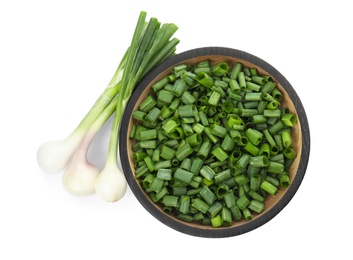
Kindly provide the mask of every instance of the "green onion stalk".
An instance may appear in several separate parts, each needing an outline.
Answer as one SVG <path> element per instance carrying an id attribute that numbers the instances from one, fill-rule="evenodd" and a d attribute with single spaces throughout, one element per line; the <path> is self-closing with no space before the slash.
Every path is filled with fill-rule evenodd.
<path id="1" fill-rule="evenodd" d="M 145 20 L 146 13 L 141 13 L 130 47 L 130 50 L 127 58 L 126 65 L 121 82 L 123 87 L 117 98 L 118 100 L 116 108 L 114 120 L 111 133 L 107 159 L 104 168 L 97 178 L 95 185 L 95 190 L 98 196 L 107 201 L 113 202 L 118 200 L 124 196 L 126 189 L 126 180 L 117 163 L 117 156 L 120 125 L 124 110 L 129 99 L 135 87 L 140 81 L 150 70 L 175 52 L 175 47 L 179 41 L 178 39 L 169 40 L 172 35 L 176 32 L 177 28 L 174 24 L 163 24 L 160 28 L 160 24 L 156 18 L 151 18 L 146 27 Z"/>

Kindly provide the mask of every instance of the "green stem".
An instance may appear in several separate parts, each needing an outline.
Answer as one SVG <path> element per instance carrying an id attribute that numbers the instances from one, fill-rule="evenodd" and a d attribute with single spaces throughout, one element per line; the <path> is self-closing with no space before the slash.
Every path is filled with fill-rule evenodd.
<path id="1" fill-rule="evenodd" d="M 102 126 L 107 120 L 114 112 L 117 104 L 118 98 L 114 98 L 105 108 L 99 115 L 89 128 L 85 133 L 84 138 L 82 139 L 80 144 L 76 151 L 77 156 L 79 157 L 83 156 L 86 157 L 87 151 L 90 144 L 94 137 Z"/>
<path id="2" fill-rule="evenodd" d="M 118 138 L 120 131 L 120 125 L 123 113 L 127 103 L 136 85 L 142 78 L 147 73 L 155 66 L 169 55 L 170 55 L 171 50 L 175 51 L 175 47 L 179 40 L 175 40 L 169 41 L 169 39 L 178 28 L 173 24 L 164 24 L 159 30 L 160 23 L 152 17 L 146 27 L 145 18 L 147 13 L 141 12 L 139 17 L 127 56 L 126 64 L 121 82 L 122 89 L 118 97 L 118 102 L 116 108 L 115 118 L 113 123 L 110 141 L 108 153 L 108 161 L 112 160 L 116 161 L 117 156 Z"/>
<path id="3" fill-rule="evenodd" d="M 116 109 L 116 113 L 115 115 L 111 132 L 108 150 L 107 160 L 107 164 L 116 163 L 117 157 L 118 138 L 118 131 L 121 119 L 121 116 L 117 114 L 118 112 Z M 118 108 L 118 103 L 117 106 Z"/>
<path id="4" fill-rule="evenodd" d="M 119 83 L 123 74 L 129 48 L 125 53 L 112 78 L 108 85 L 103 92 L 98 98 L 94 104 L 76 128 L 71 135 L 75 135 L 79 132 L 83 137 L 88 128 L 91 126 L 102 112 L 110 103 L 119 92 L 120 90 L 120 85 Z"/>
<path id="5" fill-rule="evenodd" d="M 137 77 L 135 77 L 139 80 L 141 80 L 150 70 L 168 57 L 174 54 L 176 49 L 176 45 L 180 42 L 180 40 L 176 38 L 174 38 L 168 42 L 156 55 L 153 59 L 153 60 L 148 63 L 144 71 L 138 71 Z"/>
<path id="6" fill-rule="evenodd" d="M 119 87 L 117 86 L 113 86 L 115 87 L 109 87 L 104 90 L 104 91 L 96 101 L 94 104 L 73 132 L 72 134 L 75 134 L 79 132 L 83 135 L 84 135 L 86 131 L 95 121 L 100 114 L 109 104 L 119 91 Z"/>
<path id="7" fill-rule="evenodd" d="M 122 81 L 122 82 L 123 89 L 122 94 L 126 88 L 128 83 L 131 70 L 138 48 L 140 42 L 141 36 L 143 33 L 145 28 L 145 24 L 146 12 L 141 12 L 134 32 L 130 47 L 127 55 L 126 68 L 126 73 L 123 74 Z"/>

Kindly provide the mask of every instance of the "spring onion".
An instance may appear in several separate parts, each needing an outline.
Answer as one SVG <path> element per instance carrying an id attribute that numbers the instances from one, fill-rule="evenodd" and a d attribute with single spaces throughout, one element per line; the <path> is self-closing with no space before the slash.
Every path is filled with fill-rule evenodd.
<path id="1" fill-rule="evenodd" d="M 37 153 L 37 160 L 41 169 L 46 172 L 59 172 L 65 170 L 63 177 L 63 183 L 66 190 L 75 195 L 88 195 L 95 192 L 100 197 L 107 201 L 117 201 L 124 195 L 127 187 L 125 177 L 118 167 L 117 158 L 118 139 L 121 119 L 126 105 L 135 87 L 148 72 L 168 57 L 174 54 L 176 46 L 179 42 L 177 38 L 170 39 L 178 28 L 173 23 L 161 24 L 155 17 L 146 22 L 146 12 L 141 12 L 130 45 L 122 59 L 112 79 L 104 91 L 84 118 L 72 133 L 62 141 L 50 141 L 40 146 Z M 101 173 L 91 164 L 87 160 L 87 152 L 92 139 L 101 127 L 115 111 L 115 115 L 110 138 L 106 163 Z M 151 111 L 155 105 L 154 100 L 149 100 L 140 106 L 142 111 L 133 115 L 137 118 L 152 121 L 159 117 L 159 111 Z M 159 134 L 154 131 L 142 133 L 142 140 L 138 147 L 149 149 L 156 149 L 156 141 L 152 140 Z M 151 171 L 152 158 L 140 154 L 137 158 L 147 164 L 147 170 Z M 138 172 L 142 175 L 146 172 L 146 168 L 141 166 Z M 134 129 L 139 133 L 144 131 Z"/>

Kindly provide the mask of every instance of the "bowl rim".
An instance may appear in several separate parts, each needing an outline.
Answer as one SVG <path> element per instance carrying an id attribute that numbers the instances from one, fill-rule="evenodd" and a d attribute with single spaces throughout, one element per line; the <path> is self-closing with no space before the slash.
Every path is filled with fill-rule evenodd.
<path id="1" fill-rule="evenodd" d="M 287 79 L 276 69 L 270 64 L 258 57 L 254 55 L 241 50 L 224 47 L 202 47 L 186 51 L 169 58 L 160 64 L 147 74 L 141 82 L 137 85 L 126 106 L 121 123 L 119 142 L 119 149 L 120 159 L 123 171 L 129 186 L 135 196 L 145 209 L 158 220 L 173 229 L 186 234 L 201 237 L 210 237 L 214 238 L 221 237 L 229 237 L 243 234 L 262 226 L 276 216 L 291 200 L 296 193 L 304 178 L 309 160 L 310 148 L 310 134 L 308 120 L 302 102 L 294 89 Z M 300 120 L 302 136 L 302 150 L 299 165 L 293 181 L 281 199 L 270 209 L 259 217 L 244 224 L 238 226 L 219 229 L 202 229 L 185 225 L 157 209 L 155 205 L 148 200 L 145 194 L 137 184 L 130 167 L 129 160 L 127 154 L 127 147 L 128 127 L 133 109 L 139 97 L 148 85 L 152 81 L 165 70 L 183 61 L 201 56 L 210 56 L 208 55 L 227 56 L 247 61 L 263 69 L 276 79 L 286 91 L 291 99 L 297 112 L 298 117 Z"/>

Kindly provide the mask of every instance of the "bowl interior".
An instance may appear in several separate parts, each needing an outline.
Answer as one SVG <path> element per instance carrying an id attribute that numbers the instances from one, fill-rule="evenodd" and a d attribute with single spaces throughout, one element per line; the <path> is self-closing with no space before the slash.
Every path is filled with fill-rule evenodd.
<path id="1" fill-rule="evenodd" d="M 204 55 L 200 56 L 185 59 L 173 64 L 169 67 L 166 68 L 157 75 L 147 84 L 138 98 L 136 103 L 133 106 L 132 111 L 137 110 L 140 103 L 147 97 L 148 93 L 152 91 L 151 86 L 162 78 L 170 74 L 173 66 L 180 64 L 193 65 L 204 60 L 209 60 L 211 64 L 216 64 L 222 61 L 227 62 L 232 67 L 237 62 L 243 63 L 243 67 L 256 68 L 259 73 L 265 75 L 270 75 L 277 84 L 277 86 L 283 94 L 283 99 L 281 103 L 281 106 L 287 107 L 291 113 L 297 114 L 296 108 L 294 104 L 286 90 L 274 75 L 271 74 L 262 68 L 254 64 L 247 60 L 231 56 L 223 55 Z M 302 142 L 301 119 L 298 115 L 298 120 L 296 124 L 292 129 L 292 137 L 293 147 L 297 153 L 295 160 L 291 166 L 289 175 L 291 180 L 291 186 L 297 173 L 302 151 Z M 148 195 L 143 190 L 138 180 L 133 177 L 134 183 L 133 182 L 135 188 L 139 188 L 145 196 L 144 200 L 149 202 L 159 213 L 163 218 L 162 222 L 167 222 L 169 218 L 187 227 L 201 229 L 207 232 L 208 229 L 211 233 L 215 228 L 197 223 L 190 223 L 184 222 L 168 214 L 164 213 L 161 206 L 152 202 Z M 245 225 L 256 220 L 269 211 L 281 200 L 290 187 L 283 189 L 279 189 L 276 195 L 267 197 L 264 211 L 260 214 L 253 214 L 253 219 L 250 221 L 242 220 L 238 222 L 233 222 L 232 227 L 221 227 L 216 229 L 219 230 L 232 228 L 233 229 L 243 225 Z M 132 147 L 135 142 L 127 137 L 126 139 L 127 149 L 127 156 L 132 176 L 134 176 L 134 164 Z M 131 117 L 131 113 L 128 120 L 127 133 L 130 133 L 132 125 L 139 123 Z"/>

